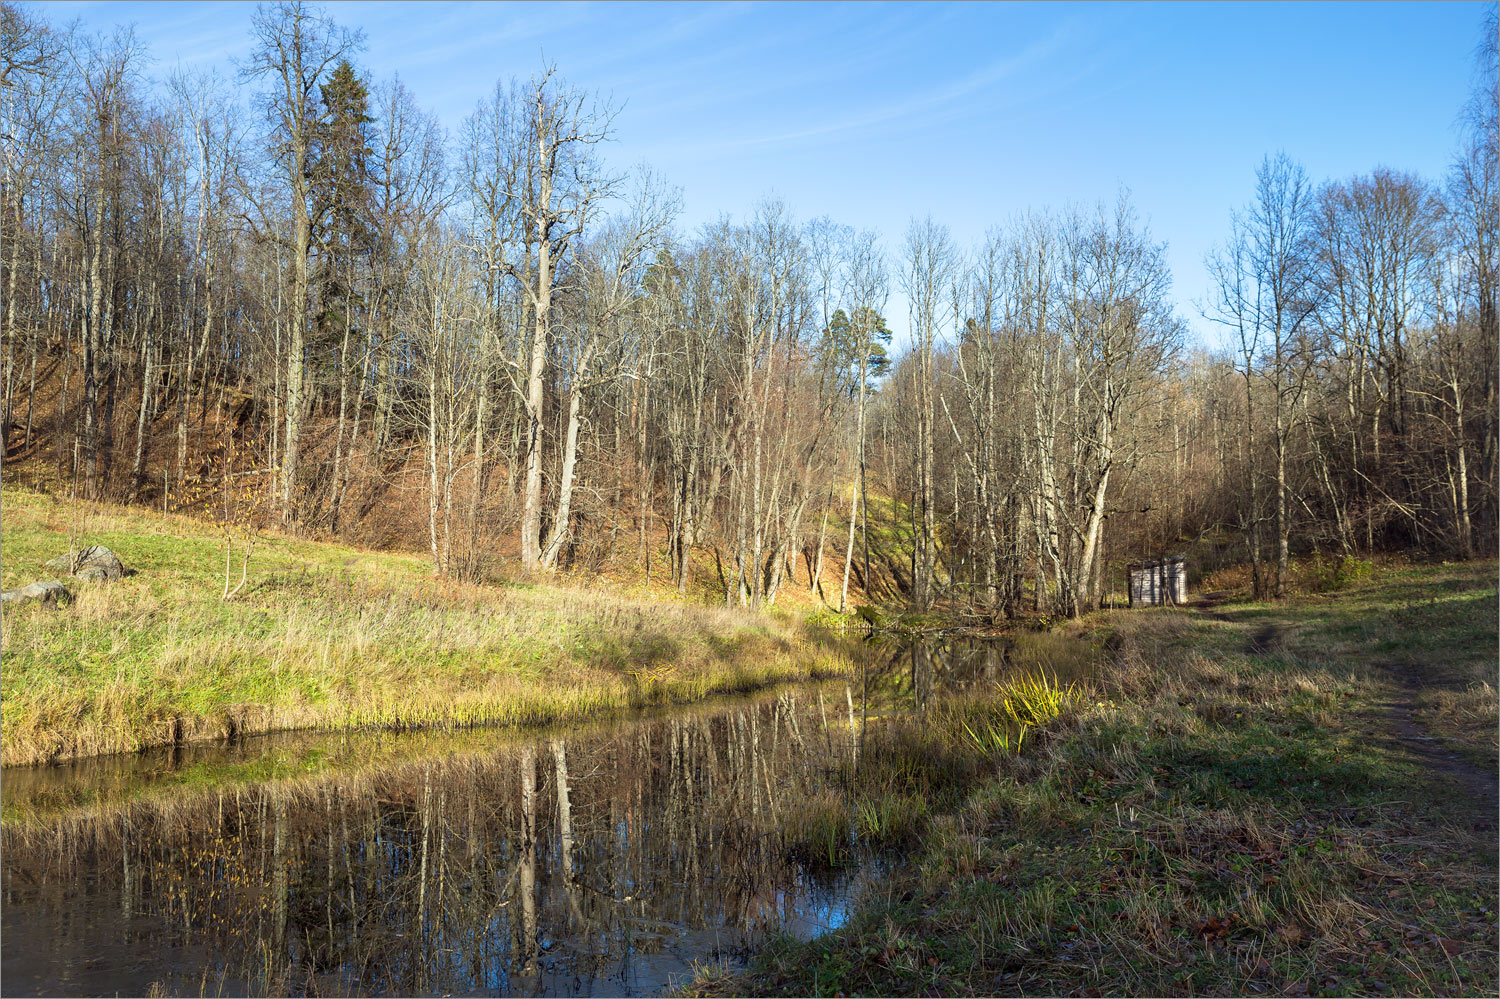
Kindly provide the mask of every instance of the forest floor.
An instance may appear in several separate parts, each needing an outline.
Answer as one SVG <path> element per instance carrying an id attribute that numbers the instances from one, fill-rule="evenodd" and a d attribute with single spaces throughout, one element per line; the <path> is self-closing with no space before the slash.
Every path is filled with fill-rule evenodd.
<path id="1" fill-rule="evenodd" d="M 776 940 L 745 973 L 705 967 L 687 990 L 690 994 L 884 995 L 1250 995 L 1496 995 L 1497 975 L 1497 565 L 1492 562 L 1391 567 L 1338 593 L 1264 604 L 1215 593 L 1188 609 L 1104 612 L 1078 626 L 1114 652 L 1080 706 L 1028 738 L 1023 749 L 998 752 L 942 813 L 934 813 L 874 895 L 867 895 L 844 928 L 809 942 Z M 891 788 L 937 779 L 944 754 L 881 752 L 882 733 L 871 730 L 862 766 Z"/>
<path id="2" fill-rule="evenodd" d="M 33 491 L 7 486 L 2 495 L 0 586 L 8 589 L 52 576 L 42 563 L 74 546 L 105 544 L 122 559 L 130 575 L 115 583 L 69 583 L 76 599 L 59 611 L 33 605 L 7 606 L 0 625 L 4 694 L 0 707 L 0 765 L 26 764 L 186 741 L 300 728 L 465 726 L 473 724 L 569 722 L 843 672 L 851 665 L 840 644 L 788 613 L 764 614 L 710 607 L 599 580 L 574 585 L 529 580 L 472 586 L 432 577 L 428 559 L 259 533 L 247 564 L 244 533 L 236 532 L 226 571 L 226 529 L 189 517 L 101 504 L 72 505 Z"/>

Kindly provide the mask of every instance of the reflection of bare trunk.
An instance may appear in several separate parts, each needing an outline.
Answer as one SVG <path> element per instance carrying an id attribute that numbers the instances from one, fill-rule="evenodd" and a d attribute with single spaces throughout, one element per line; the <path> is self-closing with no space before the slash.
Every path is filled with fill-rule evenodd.
<path id="1" fill-rule="evenodd" d="M 272 863 L 273 941 L 273 958 L 279 962 L 284 951 L 289 899 L 289 861 L 285 855 L 286 841 L 286 802 L 278 796 L 272 803 L 274 831 L 273 836 Z"/>
<path id="2" fill-rule="evenodd" d="M 121 899 L 121 906 L 122 914 L 127 920 L 132 916 L 134 908 L 131 891 L 132 883 L 130 864 L 131 852 L 129 834 L 129 822 L 127 818 L 124 828 L 121 846 L 123 877 Z"/>
<path id="3" fill-rule="evenodd" d="M 851 756 L 853 764 L 853 770 L 857 773 L 858 769 L 859 755 L 860 732 L 857 728 L 851 687 L 846 684 L 846 699 L 848 710 L 850 736 Z"/>
<path id="4" fill-rule="evenodd" d="M 418 903 L 416 919 L 416 927 L 419 938 L 425 934 L 425 917 L 426 889 L 429 861 L 431 782 L 431 768 L 429 764 L 426 770 L 422 803 L 422 832 L 418 887 Z"/>
<path id="5" fill-rule="evenodd" d="M 561 862 L 565 879 L 571 881 L 574 875 L 572 859 L 573 841 L 570 795 L 565 742 L 555 739 L 551 744 L 554 759 L 557 788 L 557 804 L 559 831 L 561 846 Z"/>
<path id="6" fill-rule="evenodd" d="M 912 667 L 912 685 L 914 706 L 919 712 L 925 710 L 932 700 L 933 672 L 929 651 L 924 642 L 914 642 L 911 647 Z"/>
<path id="7" fill-rule="evenodd" d="M 335 940 L 333 908 L 337 895 L 335 887 L 335 864 L 334 859 L 336 851 L 332 810 L 332 800 L 329 789 L 325 786 L 322 792 L 324 808 L 325 843 L 326 849 L 326 889 L 323 894 L 328 932 L 328 947 L 333 949 Z"/>
<path id="8" fill-rule="evenodd" d="M 554 740 L 551 747 L 554 755 L 557 790 L 560 847 L 564 888 L 578 932 L 587 933 L 586 920 L 583 913 L 581 893 L 573 865 L 574 838 L 571 811 L 571 797 L 566 755 L 566 741 Z"/>
<path id="9" fill-rule="evenodd" d="M 800 730 L 800 726 L 797 715 L 797 705 L 795 693 L 783 696 L 789 732 L 800 753 L 805 756 L 807 752 L 806 742 Z"/>
<path id="10" fill-rule="evenodd" d="M 358 911 L 356 907 L 355 882 L 352 866 L 353 843 L 351 839 L 345 802 L 346 794 L 340 793 L 338 797 L 341 834 L 341 841 L 346 847 L 342 850 L 345 882 L 347 892 L 351 927 L 351 934 L 357 935 L 359 920 Z"/>
<path id="11" fill-rule="evenodd" d="M 758 819 L 761 812 L 760 755 L 759 734 L 757 714 L 753 712 L 749 716 L 749 777 L 752 796 L 752 815 Z"/>
<path id="12" fill-rule="evenodd" d="M 444 818 L 446 814 L 447 792 L 445 785 L 439 793 L 435 817 L 434 831 L 438 844 L 438 869 L 435 893 L 436 929 L 435 933 L 441 938 L 446 870 L 446 823 Z"/>
<path id="13" fill-rule="evenodd" d="M 536 860 L 536 772 L 534 748 L 529 745 L 523 750 L 521 760 L 522 848 L 520 862 L 520 886 L 522 910 L 522 942 L 523 974 L 534 974 L 537 969 L 537 918 L 535 898 Z"/>

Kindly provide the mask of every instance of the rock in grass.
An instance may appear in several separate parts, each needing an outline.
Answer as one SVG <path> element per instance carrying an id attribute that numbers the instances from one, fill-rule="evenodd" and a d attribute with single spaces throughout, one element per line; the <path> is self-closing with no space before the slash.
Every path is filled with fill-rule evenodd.
<path id="1" fill-rule="evenodd" d="M 26 586 L 0 592 L 0 604 L 21 603 L 34 599 L 49 607 L 55 607 L 71 598 L 71 595 L 64 583 L 58 580 L 37 581 Z"/>
<path id="2" fill-rule="evenodd" d="M 119 558 L 108 548 L 98 545 L 89 545 L 75 552 L 66 553 L 47 562 L 45 567 L 54 572 L 71 575 L 87 581 L 111 581 L 120 579 L 124 574 L 124 568 Z"/>

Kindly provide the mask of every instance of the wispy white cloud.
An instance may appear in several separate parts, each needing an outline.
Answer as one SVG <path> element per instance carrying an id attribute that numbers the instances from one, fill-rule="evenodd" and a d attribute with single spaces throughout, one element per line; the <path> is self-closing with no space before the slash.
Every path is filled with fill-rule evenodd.
<path id="1" fill-rule="evenodd" d="M 955 108 L 970 97 L 1038 65 L 1062 47 L 1068 33 L 1064 28 L 1043 41 L 1033 43 L 1017 56 L 999 60 L 958 80 L 879 107 L 870 108 L 849 117 L 821 122 L 804 128 L 748 139 L 745 145 L 761 145 L 791 142 L 912 120 Z"/>
<path id="2" fill-rule="evenodd" d="M 373 11 L 390 10 L 385 30 L 380 30 L 382 18 L 362 18 L 372 42 L 367 55 L 373 61 L 398 63 L 404 71 L 461 64 L 470 66 L 478 77 L 500 68 L 502 75 L 510 75 L 507 67 L 495 67 L 496 50 L 525 42 L 559 36 L 589 20 L 587 5 L 561 3 L 542 7 L 513 8 L 488 4 L 376 6 Z M 417 11 L 431 9 L 434 15 L 423 19 Z M 506 15 L 497 25 L 496 13 Z"/>
<path id="3" fill-rule="evenodd" d="M 805 146 L 809 140 L 840 140 L 876 136 L 885 141 L 912 128 L 976 115 L 1003 105 L 1024 103 L 1049 89 L 1040 70 L 1062 51 L 1075 48 L 1084 35 L 1073 22 L 1064 22 L 1045 37 L 1031 42 L 1015 55 L 995 60 L 971 72 L 878 104 L 857 105 L 841 114 L 832 113 L 834 109 L 811 105 L 816 117 L 796 127 L 751 133 L 751 122 L 733 121 L 733 131 L 712 139 L 678 143 L 656 150 L 659 155 L 710 159 L 751 151 L 766 151 L 785 146 Z M 982 102 L 975 99 L 993 92 L 1002 82 L 1024 80 L 1024 86 Z M 858 78 L 845 80 L 845 90 L 860 85 Z M 820 88 L 807 93 L 830 93 Z"/>

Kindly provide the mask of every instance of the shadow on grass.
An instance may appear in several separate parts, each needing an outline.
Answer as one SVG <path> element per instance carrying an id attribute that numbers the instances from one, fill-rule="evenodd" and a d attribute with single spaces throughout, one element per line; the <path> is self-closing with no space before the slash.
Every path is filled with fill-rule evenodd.
<path id="1" fill-rule="evenodd" d="M 1220 741 L 1210 745 L 1173 743 L 1159 746 L 1143 755 L 1142 763 L 1149 768 L 1157 783 L 1196 807 L 1216 808 L 1242 806 L 1256 799 L 1270 803 L 1294 798 L 1309 806 L 1354 804 L 1379 792 L 1393 790 L 1390 769 L 1373 755 L 1335 756 L 1325 749 L 1267 735 L 1219 731 Z"/>

